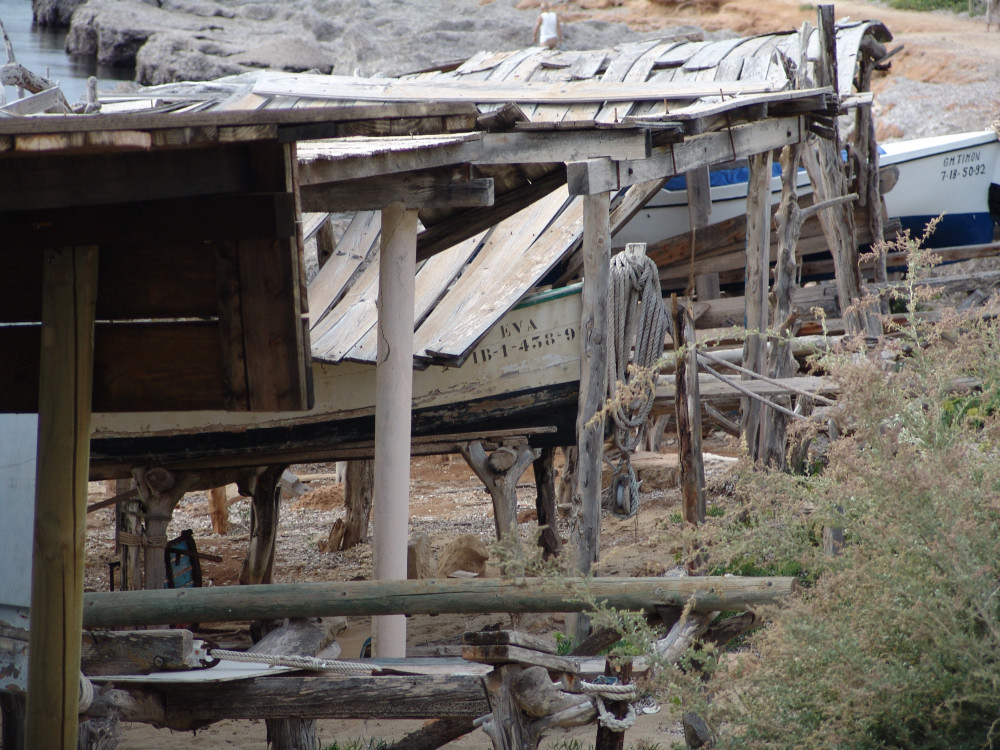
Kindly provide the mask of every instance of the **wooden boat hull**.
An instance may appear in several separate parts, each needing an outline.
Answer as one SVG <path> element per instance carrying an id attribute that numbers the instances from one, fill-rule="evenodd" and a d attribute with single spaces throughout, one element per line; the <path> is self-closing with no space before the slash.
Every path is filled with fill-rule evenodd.
<path id="1" fill-rule="evenodd" d="M 915 237 L 922 236 L 928 220 L 946 214 L 928 243 L 928 247 L 951 247 L 992 242 L 994 219 L 989 212 L 988 199 L 991 184 L 1000 184 L 1000 143 L 994 130 L 896 142 L 884 145 L 879 166 L 898 169 L 898 181 L 884 197 L 889 220 L 897 219 Z M 628 242 L 646 242 L 651 244 L 690 232 L 686 192 L 680 179 L 667 184 L 614 238 L 616 247 Z M 711 223 L 717 223 L 745 214 L 747 187 L 745 170 L 727 170 L 713 174 Z M 804 170 L 799 170 L 798 186 L 800 196 L 812 193 Z M 772 177 L 772 205 L 780 201 L 780 177 Z"/>
<path id="2" fill-rule="evenodd" d="M 483 430 L 556 428 L 531 439 L 536 444 L 568 444 L 574 442 L 579 373 L 580 284 L 531 296 L 499 320 L 463 363 L 455 366 L 430 366 L 413 372 L 413 434 L 415 438 Z M 252 465 L 263 462 L 328 460 L 357 454 L 374 435 L 375 366 L 356 363 L 331 364 L 314 361 L 313 371 L 316 406 L 308 412 L 282 413 L 211 412 L 94 414 L 91 445 L 92 476 L 116 476 L 124 467 L 146 463 L 189 465 Z"/>

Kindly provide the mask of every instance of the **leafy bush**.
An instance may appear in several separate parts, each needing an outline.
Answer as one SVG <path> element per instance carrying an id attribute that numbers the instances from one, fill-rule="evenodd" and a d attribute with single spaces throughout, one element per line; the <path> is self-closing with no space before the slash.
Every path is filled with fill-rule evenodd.
<path id="1" fill-rule="evenodd" d="M 968 10 L 968 0 L 887 0 L 887 4 L 893 8 L 907 10 L 927 11 L 938 10 L 946 10 L 957 12 Z"/>
<path id="2" fill-rule="evenodd" d="M 710 569 L 750 574 L 783 572 L 800 576 L 810 583 L 790 605 L 769 612 L 770 625 L 753 635 L 744 654 L 723 656 L 708 684 L 712 702 L 696 686 L 683 698 L 691 707 L 706 711 L 724 748 L 993 748 L 1000 733 L 1000 482 L 1000 387 L 995 373 L 1000 356 L 1000 322 L 960 317 L 951 312 L 932 325 L 911 318 L 901 336 L 870 352 L 863 347 L 826 356 L 821 365 L 840 383 L 840 398 L 832 416 L 842 436 L 830 444 L 825 470 L 807 478 L 742 467 L 728 513 L 698 529 L 697 550 Z M 846 540 L 839 556 L 823 554 L 823 526 L 843 526 Z"/>

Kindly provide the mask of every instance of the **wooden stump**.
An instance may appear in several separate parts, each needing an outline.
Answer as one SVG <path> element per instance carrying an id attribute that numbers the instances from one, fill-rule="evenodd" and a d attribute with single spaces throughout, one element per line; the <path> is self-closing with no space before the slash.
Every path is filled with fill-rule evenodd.
<path id="1" fill-rule="evenodd" d="M 210 514 L 213 533 L 224 536 L 228 533 L 229 515 L 229 507 L 225 486 L 212 488 L 209 491 Z"/>
<path id="2" fill-rule="evenodd" d="M 356 545 L 367 536 L 374 491 L 374 462 L 369 459 L 348 462 L 345 478 L 345 504 L 347 509 L 344 534 L 339 547 L 340 550 L 346 550 Z"/>

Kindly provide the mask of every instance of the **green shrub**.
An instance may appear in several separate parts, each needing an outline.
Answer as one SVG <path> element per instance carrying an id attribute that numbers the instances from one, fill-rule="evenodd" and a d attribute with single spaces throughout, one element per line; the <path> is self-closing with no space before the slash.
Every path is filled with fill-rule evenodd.
<path id="1" fill-rule="evenodd" d="M 948 10 L 954 12 L 959 12 L 968 10 L 968 0 L 887 0 L 887 5 L 893 8 L 907 10 L 927 11 L 938 10 Z"/>
<path id="2" fill-rule="evenodd" d="M 749 637 L 749 650 L 723 660 L 708 682 L 711 706 L 696 688 L 685 693 L 685 703 L 704 709 L 724 748 L 993 748 L 1000 724 L 1000 414 L 995 371 L 1000 356 L 1000 323 L 945 315 L 934 326 L 912 321 L 901 340 L 891 340 L 881 348 L 833 354 L 822 363 L 841 386 L 834 418 L 843 436 L 831 444 L 822 475 L 801 477 L 742 467 L 731 502 L 740 505 L 698 531 L 697 552 L 712 570 L 742 574 L 794 574 L 813 582 L 790 605 L 767 613 L 771 624 Z M 846 539 L 840 556 L 822 553 L 822 527 L 843 526 Z"/>

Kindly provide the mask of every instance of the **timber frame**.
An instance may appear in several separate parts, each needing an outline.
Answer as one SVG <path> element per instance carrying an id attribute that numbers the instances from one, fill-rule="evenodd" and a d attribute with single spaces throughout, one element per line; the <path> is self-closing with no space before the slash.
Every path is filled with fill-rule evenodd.
<path id="1" fill-rule="evenodd" d="M 39 467 L 52 460 L 76 467 L 59 487 L 38 488 L 36 523 L 57 518 L 51 538 L 82 536 L 48 494 L 72 495 L 79 520 L 89 478 L 122 478 L 152 468 L 167 470 L 191 487 L 248 469 L 299 462 L 375 456 L 375 549 L 405 548 L 407 473 L 412 435 L 435 450 L 453 450 L 492 430 L 510 430 L 533 446 L 578 445 L 581 520 L 577 568 L 585 575 L 599 552 L 602 425 L 593 419 L 604 399 L 607 273 L 615 235 L 672 176 L 687 175 L 693 186 L 711 166 L 749 158 L 752 185 L 764 183 L 775 151 L 835 135 L 836 116 L 856 109 L 867 142 L 856 155 L 871 235 L 881 232 L 867 86 L 889 32 L 877 22 L 849 23 L 838 30 L 840 72 L 810 84 L 793 73 L 817 64 L 813 49 L 834 34 L 831 11 L 825 37 L 811 30 L 711 43 L 667 38 L 585 53 L 532 49 L 481 54 L 454 69 L 379 81 L 268 73 L 205 84 L 174 84 L 105 103 L 115 114 L 0 119 L 0 174 L 17 188 L 0 196 L 1 255 L 0 350 L 30 371 L 0 373 L 0 412 L 41 412 Z M 567 379 L 533 392 L 462 399 L 415 407 L 414 371 L 464 366 L 487 334 L 537 286 L 563 285 L 583 277 L 579 319 L 573 323 L 579 363 Z M 73 747 L 82 586 L 79 580 L 57 581 L 71 603 L 67 632 L 46 635 L 67 654 L 47 681 L 33 676 L 28 725 L 39 747 Z M 305 213 L 324 213 L 357 212 L 327 263 L 307 289 L 303 253 Z M 759 187 L 748 200 L 760 210 L 744 231 L 756 261 L 743 269 L 748 311 L 753 276 L 762 331 L 766 322 L 770 204 Z M 369 374 L 378 396 L 365 409 L 332 410 L 322 386 L 349 365 Z M 403 616 L 391 613 L 374 632 L 379 656 L 405 655 Z M 66 389 L 62 365 L 46 360 L 49 319 L 68 327 L 55 334 L 62 355 L 72 361 L 68 404 L 46 401 Z M 65 706 L 59 738 L 33 718 L 32 701 Z M 405 560 L 376 556 L 377 578 L 406 578 Z M 77 302 L 74 309 L 50 311 L 48 301 L 63 294 Z M 45 438 L 70 426 L 72 442 L 50 447 Z M 36 556 L 36 571 L 53 567 Z"/>

